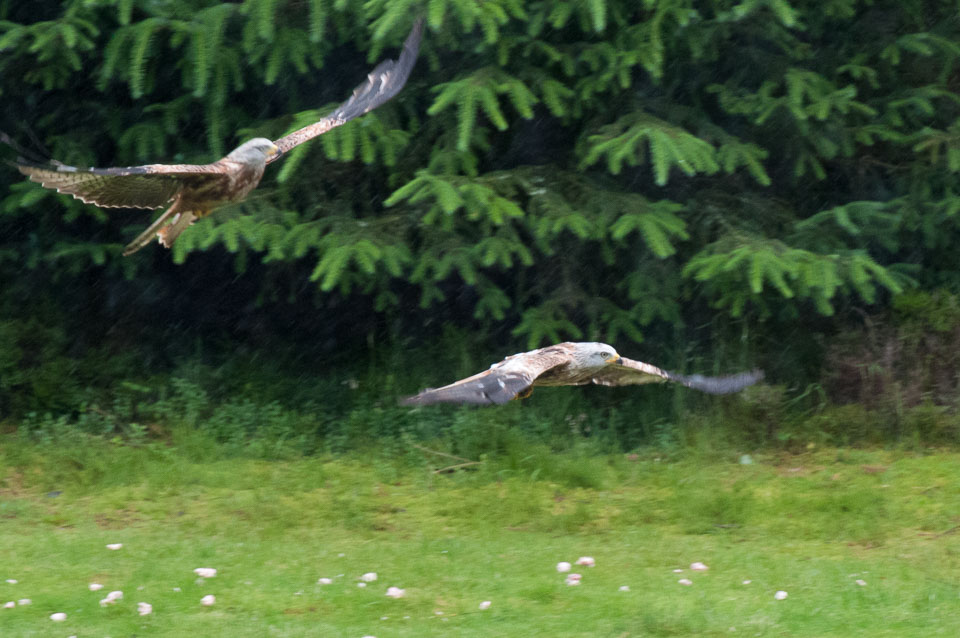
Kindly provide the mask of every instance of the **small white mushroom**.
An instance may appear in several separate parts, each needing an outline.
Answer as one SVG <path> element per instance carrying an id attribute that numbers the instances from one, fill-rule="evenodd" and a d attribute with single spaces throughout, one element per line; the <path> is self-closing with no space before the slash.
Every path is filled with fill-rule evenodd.
<path id="1" fill-rule="evenodd" d="M 595 561 L 592 557 L 586 556 L 578 558 L 575 564 L 579 566 L 583 566 L 594 567 L 595 565 Z"/>
<path id="2" fill-rule="evenodd" d="M 216 600 L 214 595 L 208 594 L 201 599 L 201 606 L 211 606 L 215 604 Z"/>
<path id="3" fill-rule="evenodd" d="M 569 586 L 575 586 L 579 585 L 582 578 L 580 574 L 576 573 L 572 573 L 567 576 L 565 580 L 565 584 Z"/>
<path id="4" fill-rule="evenodd" d="M 774 594 L 774 598 L 777 600 L 783 600 L 787 598 L 788 597 L 788 593 L 786 591 L 780 590 Z"/>
<path id="5" fill-rule="evenodd" d="M 390 586 L 386 592 L 386 596 L 396 599 L 401 598 L 405 596 L 405 590 L 394 586 Z"/>
<path id="6" fill-rule="evenodd" d="M 751 584 L 752 581 L 748 579 L 748 580 L 741 581 L 743 585 L 747 585 Z"/>
<path id="7" fill-rule="evenodd" d="M 862 586 L 866 586 L 867 584 L 868 583 L 864 580 L 862 579 L 858 579 L 855 581 L 857 585 Z"/>
<path id="8" fill-rule="evenodd" d="M 204 567 L 194 568 L 193 572 L 202 578 L 214 578 L 217 574 L 217 570 L 214 568 Z"/>
<path id="9" fill-rule="evenodd" d="M 556 570 L 560 573 L 565 573 L 570 571 L 572 566 L 570 562 L 562 561 L 556 564 Z"/>
<path id="10" fill-rule="evenodd" d="M 152 605 L 150 603 L 142 602 L 138 602 L 137 607 L 139 615 L 143 616 L 151 614 L 153 611 Z"/>
<path id="11" fill-rule="evenodd" d="M 119 590 L 115 590 L 108 593 L 106 597 L 107 600 L 113 602 L 111 601 L 121 600 L 123 597 L 123 592 Z"/>
<path id="12" fill-rule="evenodd" d="M 676 581 L 680 584 L 686 586 L 690 586 L 694 583 L 690 580 L 685 578 L 683 578 Z"/>
<path id="13" fill-rule="evenodd" d="M 106 547 L 109 550 L 118 550 L 122 548 L 124 544 L 120 543 L 110 543 L 112 544 L 107 544 Z"/>
<path id="14" fill-rule="evenodd" d="M 16 584 L 19 582 L 15 579 L 8 579 L 7 578 L 6 583 L 11 584 Z"/>
<path id="15" fill-rule="evenodd" d="M 99 583 L 90 583 L 87 588 L 91 591 L 97 591 L 103 588 L 105 586 Z"/>
<path id="16" fill-rule="evenodd" d="M 9 601 L 5 603 L 4 602 L 3 608 L 14 608 L 17 604 L 13 601 Z"/>
<path id="17" fill-rule="evenodd" d="M 701 562 L 695 562 L 690 565 L 690 569 L 696 571 L 705 571 L 709 569 L 708 566 Z"/>
<path id="18" fill-rule="evenodd" d="M 33 602 L 31 601 L 33 600 L 26 598 L 22 599 L 18 599 L 17 604 L 22 606 L 29 605 Z"/>
<path id="19" fill-rule="evenodd" d="M 333 580 L 330 578 L 322 577 L 318 579 L 317 584 L 322 585 L 327 585 L 332 584 Z"/>
<path id="20" fill-rule="evenodd" d="M 483 601 L 479 604 L 479 608 L 480 610 L 484 610 L 489 609 L 491 605 L 491 601 L 487 600 L 488 601 Z"/>
<path id="21" fill-rule="evenodd" d="M 364 582 L 360 582 L 356 584 L 358 588 L 365 588 L 367 585 L 368 584 Z"/>
<path id="22" fill-rule="evenodd" d="M 628 585 L 624 585 L 619 587 L 618 591 L 625 592 L 626 592 L 630 591 L 630 587 Z"/>
<path id="23" fill-rule="evenodd" d="M 62 622 L 66 620 L 67 616 L 64 612 L 58 612 L 50 615 L 50 619 L 55 622 Z"/>
<path id="24" fill-rule="evenodd" d="M 378 577 L 375 572 L 368 572 L 360 576 L 360 580 L 364 582 L 371 582 L 376 581 Z"/>

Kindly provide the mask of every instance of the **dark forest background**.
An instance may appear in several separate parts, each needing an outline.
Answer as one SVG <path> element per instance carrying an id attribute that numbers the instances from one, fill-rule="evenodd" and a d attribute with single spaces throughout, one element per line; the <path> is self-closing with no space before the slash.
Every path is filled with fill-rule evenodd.
<path id="1" fill-rule="evenodd" d="M 272 167 L 247 202 L 227 207 L 186 231 L 171 252 L 154 244 L 127 259 L 119 251 L 151 221 L 149 212 L 96 208 L 25 182 L 11 165 L 0 166 L 0 426 L 46 436 L 75 430 L 137 442 L 184 426 L 265 454 L 282 449 L 307 452 L 445 438 L 464 455 L 503 445 L 515 431 L 567 442 L 588 437 L 620 448 L 681 442 L 708 428 L 745 443 L 793 446 L 870 441 L 948 442 L 960 439 L 956 409 L 960 319 L 960 184 L 960 14 L 956 1 L 936 0 L 368 0 L 251 0 L 233 3 L 163 0 L 0 1 L 0 128 L 22 146 L 69 164 L 102 166 L 212 161 L 254 135 L 274 138 L 317 119 L 346 98 L 378 60 L 394 56 L 417 14 L 428 19 L 420 57 L 407 87 L 390 103 L 299 148 Z M 769 383 L 732 398 L 708 399 L 681 388 L 542 390 L 524 404 L 495 409 L 400 410 L 396 398 L 470 374 L 510 353 L 563 340 L 606 340 L 626 355 L 679 371 L 717 374 L 760 366 Z"/>

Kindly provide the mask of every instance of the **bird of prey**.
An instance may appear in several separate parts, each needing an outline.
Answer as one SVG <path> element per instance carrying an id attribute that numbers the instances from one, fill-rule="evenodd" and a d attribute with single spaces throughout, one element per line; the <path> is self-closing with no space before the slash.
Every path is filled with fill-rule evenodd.
<path id="1" fill-rule="evenodd" d="M 139 250 L 157 235 L 161 244 L 169 248 L 184 229 L 226 203 L 242 201 L 260 182 L 266 166 L 296 146 L 364 114 L 386 102 L 398 93 L 405 84 L 417 57 L 423 26 L 422 18 L 416 21 L 404 44 L 399 59 L 381 62 L 354 91 L 351 97 L 325 118 L 274 141 L 264 138 L 251 139 L 213 163 L 200 165 L 184 164 L 173 165 L 157 164 L 129 167 L 99 168 L 77 168 L 53 161 L 46 165 L 34 164 L 21 159 L 17 165 L 20 172 L 44 186 L 97 206 L 154 209 L 169 206 L 151 225 L 123 250 L 125 256 Z"/>
<path id="2" fill-rule="evenodd" d="M 763 379 L 764 373 L 759 370 L 718 377 L 706 377 L 699 375 L 684 375 L 663 370 L 652 365 L 622 357 L 610 345 L 594 342 L 566 342 L 507 357 L 485 371 L 440 388 L 425 390 L 414 396 L 402 400 L 403 405 L 427 405 L 436 403 L 503 404 L 513 399 L 523 399 L 531 394 L 534 386 L 560 386 L 594 384 L 611 386 L 659 383 L 670 381 L 711 394 L 725 394 L 737 392 Z"/>

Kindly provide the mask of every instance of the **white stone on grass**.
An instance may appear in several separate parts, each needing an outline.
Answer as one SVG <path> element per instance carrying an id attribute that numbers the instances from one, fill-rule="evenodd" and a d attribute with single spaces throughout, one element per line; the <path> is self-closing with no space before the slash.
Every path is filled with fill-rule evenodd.
<path id="1" fill-rule="evenodd" d="M 333 583 L 333 580 L 330 578 L 322 577 L 318 579 L 317 584 L 322 585 L 329 585 Z"/>
<path id="2" fill-rule="evenodd" d="M 595 562 L 594 558 L 588 556 L 584 556 L 577 559 L 575 564 L 579 566 L 584 566 L 593 567 L 595 566 Z"/>
<path id="3" fill-rule="evenodd" d="M 8 579 L 7 578 L 6 583 L 11 584 L 16 584 L 19 582 L 15 579 Z"/>
<path id="4" fill-rule="evenodd" d="M 865 586 L 867 585 L 866 581 L 861 579 L 858 579 L 855 581 L 857 585 L 861 586 Z"/>
<path id="5" fill-rule="evenodd" d="M 112 544 L 107 544 L 106 547 L 109 550 L 118 550 L 122 548 L 124 544 L 120 543 L 110 543 Z"/>
<path id="6" fill-rule="evenodd" d="M 115 603 L 123 598 L 123 592 L 118 590 L 109 592 L 105 598 L 100 600 L 99 603 L 101 607 L 106 607 L 107 605 L 111 605 Z"/>
<path id="7" fill-rule="evenodd" d="M 357 585 L 358 588 L 365 588 L 367 585 L 367 583 L 365 582 L 358 582 Z"/>
<path id="8" fill-rule="evenodd" d="M 369 572 L 360 576 L 360 580 L 364 582 L 374 582 L 379 578 L 375 572 Z"/>
<path id="9" fill-rule="evenodd" d="M 628 585 L 624 585 L 619 587 L 618 591 L 625 592 L 626 592 L 630 591 L 630 587 Z"/>
<path id="10" fill-rule="evenodd" d="M 208 594 L 202 598 L 200 602 L 202 606 L 211 606 L 215 604 L 216 600 L 214 595 Z"/>
<path id="11" fill-rule="evenodd" d="M 570 571 L 572 566 L 570 562 L 562 561 L 556 564 L 556 568 L 557 572 L 561 573 L 565 573 Z"/>
<path id="12" fill-rule="evenodd" d="M 481 610 L 485 610 L 490 608 L 491 604 L 492 604 L 491 601 L 482 601 L 479 605 L 479 609 Z"/>
<path id="13" fill-rule="evenodd" d="M 686 586 L 690 586 L 694 583 L 690 580 L 685 578 L 683 578 L 676 581 L 680 584 Z"/>
<path id="14" fill-rule="evenodd" d="M 62 622 L 67 619 L 67 615 L 62 612 L 58 612 L 50 615 L 50 619 L 55 622 Z"/>
<path id="15" fill-rule="evenodd" d="M 774 598 L 777 600 L 783 600 L 787 598 L 788 597 L 788 593 L 786 591 L 780 590 L 774 594 Z"/>
<path id="16" fill-rule="evenodd" d="M 99 583 L 90 583 L 87 588 L 91 591 L 97 591 L 103 588 L 105 586 Z"/>
<path id="17" fill-rule="evenodd" d="M 386 592 L 386 596 L 392 598 L 397 599 L 401 598 L 405 596 L 405 590 L 394 586 L 390 586 Z"/>
<path id="18" fill-rule="evenodd" d="M 193 572 L 202 578 L 214 578 L 217 574 L 217 570 L 214 568 L 204 567 L 194 568 Z"/>
<path id="19" fill-rule="evenodd" d="M 685 570 L 677 568 L 679 569 L 673 569 L 673 573 L 681 573 Z"/>
<path id="20" fill-rule="evenodd" d="M 709 569 L 704 563 L 700 562 L 695 562 L 690 565 L 690 569 L 694 571 L 705 571 Z"/>
<path id="21" fill-rule="evenodd" d="M 748 579 L 748 580 L 741 581 L 743 585 L 747 585 L 751 584 L 752 581 Z"/>
<path id="22" fill-rule="evenodd" d="M 153 611 L 152 605 L 150 603 L 142 602 L 138 602 L 137 607 L 139 615 L 143 616 L 151 614 Z"/>
<path id="23" fill-rule="evenodd" d="M 13 601 L 9 601 L 5 603 L 4 602 L 3 608 L 14 608 L 17 604 Z"/>

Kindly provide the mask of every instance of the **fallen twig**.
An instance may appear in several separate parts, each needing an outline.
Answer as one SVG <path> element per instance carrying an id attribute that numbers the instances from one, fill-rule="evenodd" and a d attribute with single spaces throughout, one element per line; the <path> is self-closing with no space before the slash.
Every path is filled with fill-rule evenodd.
<path id="1" fill-rule="evenodd" d="M 482 461 L 470 461 L 468 462 L 462 463 L 454 465 L 439 469 L 433 471 L 434 474 L 451 472 L 459 469 L 471 466 L 482 464 Z"/>
<path id="2" fill-rule="evenodd" d="M 475 462 L 468 459 L 444 452 L 439 451 L 430 449 L 419 445 L 414 443 L 415 444 L 411 444 L 413 447 L 422 451 L 446 457 L 465 462 Z"/>

